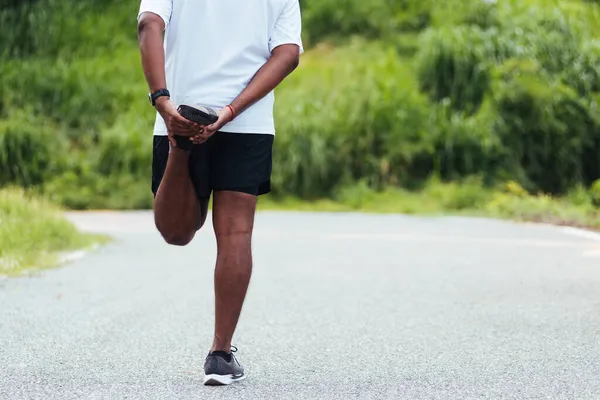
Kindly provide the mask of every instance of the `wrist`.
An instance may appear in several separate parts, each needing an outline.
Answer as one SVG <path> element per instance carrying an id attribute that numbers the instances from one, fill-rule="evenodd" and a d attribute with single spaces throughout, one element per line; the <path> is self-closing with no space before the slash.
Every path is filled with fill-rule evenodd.
<path id="1" fill-rule="evenodd" d="M 229 121 L 233 121 L 235 119 L 236 115 L 236 111 L 232 105 L 231 104 L 227 104 L 225 108 L 229 110 L 230 114 Z"/>
<path id="2" fill-rule="evenodd" d="M 168 110 L 171 104 L 171 101 L 169 97 L 163 96 L 155 100 L 155 107 L 157 111 L 161 114 Z"/>
<path id="3" fill-rule="evenodd" d="M 155 106 L 157 107 L 162 106 L 170 101 L 170 97 L 168 96 L 161 96 L 155 100 Z"/>

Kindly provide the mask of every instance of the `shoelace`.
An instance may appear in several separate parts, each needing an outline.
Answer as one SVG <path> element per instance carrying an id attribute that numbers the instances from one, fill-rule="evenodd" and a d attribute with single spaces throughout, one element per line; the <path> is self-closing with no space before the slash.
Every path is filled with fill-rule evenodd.
<path id="1" fill-rule="evenodd" d="M 234 354 L 235 353 L 239 350 L 238 349 L 237 347 L 232 345 L 231 348 L 231 352 L 232 358 L 241 368 L 241 365 L 237 359 Z"/>

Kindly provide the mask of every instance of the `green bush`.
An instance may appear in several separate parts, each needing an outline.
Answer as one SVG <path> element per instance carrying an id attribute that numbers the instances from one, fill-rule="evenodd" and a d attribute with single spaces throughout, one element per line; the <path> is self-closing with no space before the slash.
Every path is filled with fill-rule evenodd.
<path id="1" fill-rule="evenodd" d="M 490 5 L 464 6 L 459 21 L 466 25 L 443 24 L 424 33 L 417 59 L 420 87 L 444 109 L 448 107 L 469 114 L 477 112 L 488 95 L 496 101 L 486 106 L 487 121 L 496 120 L 494 125 L 487 124 L 482 137 L 494 146 L 458 153 L 460 160 L 464 161 L 464 155 L 479 155 L 471 165 L 478 166 L 488 174 L 516 178 L 530 189 L 562 193 L 580 181 L 586 184 L 600 176 L 598 122 L 594 107 L 596 103 L 580 96 L 589 96 L 599 90 L 599 48 L 595 40 L 588 39 L 594 28 L 580 8 L 569 9 L 568 3 L 536 3 L 507 1 Z M 447 112 L 448 117 L 436 117 L 431 130 L 458 142 L 454 127 L 467 124 L 466 140 L 477 140 L 480 117 L 473 119 Z M 473 168 L 463 166 L 453 178 L 474 172 Z M 441 160 L 438 169 L 443 176 L 445 169 Z M 453 171 L 454 162 L 446 163 Z M 437 152 L 443 161 L 446 154 Z"/>
<path id="2" fill-rule="evenodd" d="M 151 209 L 153 204 L 153 199 L 150 184 L 151 175 L 140 177 L 132 175 L 115 175 L 105 176 L 95 173 L 90 166 L 83 164 L 76 169 L 69 170 L 49 180 L 44 186 L 44 194 L 54 202 L 75 210 L 98 209 L 118 209 L 122 210 Z"/>
<path id="3" fill-rule="evenodd" d="M 484 207 L 485 212 L 492 216 L 527 221 L 560 225 L 568 225 L 573 226 L 599 228 L 600 224 L 599 215 L 584 208 L 577 207 L 562 200 L 546 195 L 519 197 L 508 194 L 500 193 L 495 195 Z"/>
<path id="4" fill-rule="evenodd" d="M 506 150 L 492 128 L 497 116 L 489 107 L 481 109 L 476 115 L 469 116 L 452 110 L 447 101 L 438 106 L 432 106 L 429 116 L 429 140 L 435 144 L 430 156 L 433 162 L 433 172 L 445 181 L 457 180 L 467 176 L 476 175 L 481 177 L 487 185 L 502 175 L 500 169 Z"/>
<path id="5" fill-rule="evenodd" d="M 334 38 L 346 38 L 352 35 L 359 35 L 369 38 L 388 38 L 392 35 L 399 32 L 418 31 L 426 27 L 430 23 L 432 6 L 435 3 L 431 0 L 372 0 L 368 1 L 356 0 L 349 0 L 342 2 L 334 0 L 302 0 L 301 4 L 306 44 L 316 44 L 324 40 Z"/>
<path id="6" fill-rule="evenodd" d="M 0 59 L 12 57 L 24 57 L 32 55 L 47 57 L 84 55 L 89 56 L 97 54 L 99 49 L 114 48 L 136 40 L 135 17 L 138 7 L 135 3 L 110 0 L 82 0 L 76 1 L 58 0 L 32 0 L 15 2 L 10 0 L 9 4 L 0 4 L 0 26 L 11 28 L 0 30 L 0 41 L 3 45 L 0 49 Z"/>
<path id="7" fill-rule="evenodd" d="M 471 8 L 469 12 L 477 12 L 471 17 L 467 14 L 464 21 L 465 25 L 446 25 L 428 30 L 423 36 L 417 60 L 421 87 L 435 101 L 450 99 L 454 108 L 467 111 L 477 110 L 489 88 L 491 68 L 511 58 L 536 60 L 545 71 L 552 74 L 564 75 L 567 83 L 585 92 L 598 90 L 598 45 L 585 40 L 590 31 L 584 24 L 558 8 L 516 7 L 509 3 L 503 6 L 484 4 Z"/>
<path id="8" fill-rule="evenodd" d="M 101 174 L 106 176 L 115 175 L 150 176 L 151 170 L 152 145 L 153 141 L 152 130 L 145 119 L 140 119 L 135 111 L 129 111 L 118 120 L 115 125 L 108 129 L 103 131 L 98 147 L 96 165 L 96 171 Z M 147 114 L 154 114 L 150 112 Z"/>
<path id="9" fill-rule="evenodd" d="M 600 93 L 596 93 L 589 98 L 585 98 L 584 100 L 588 106 L 591 115 L 594 121 L 594 127 L 588 131 L 588 135 L 592 144 L 585 149 L 582 157 L 583 171 L 583 175 L 582 184 L 588 185 L 592 183 L 600 177 Z"/>
<path id="10" fill-rule="evenodd" d="M 585 96 L 589 95 L 595 92 L 600 92 L 600 40 L 588 40 L 583 42 L 570 68 L 564 68 L 561 73 L 564 82 L 578 91 L 580 95 Z"/>
<path id="11" fill-rule="evenodd" d="M 505 148 L 511 151 L 506 154 L 509 170 L 517 171 L 522 169 L 523 184 L 531 190 L 539 190 L 552 193 L 562 193 L 584 178 L 584 167 L 583 160 L 587 150 L 595 147 L 591 132 L 597 132 L 598 128 L 589 108 L 577 95 L 575 91 L 550 78 L 534 64 L 508 60 L 498 71 L 499 77 L 493 91 L 493 99 L 499 118 L 495 126 L 495 131 L 500 137 Z"/>
<path id="12" fill-rule="evenodd" d="M 39 185 L 56 170 L 59 159 L 66 156 L 66 145 L 56 127 L 48 124 L 39 118 L 32 116 L 30 111 L 26 110 L 12 114 L 6 119 L 0 119 L 0 187 L 7 184 L 17 184 L 23 186 Z"/>
<path id="13" fill-rule="evenodd" d="M 596 207 L 600 207 L 600 179 L 597 179 L 591 186 L 589 194 L 592 202 Z"/>
<path id="14" fill-rule="evenodd" d="M 119 118 L 113 126 L 102 131 L 97 144 L 90 149 L 76 151 L 71 153 L 68 161 L 63 164 L 60 173 L 47 180 L 43 187 L 44 193 L 53 201 L 73 209 L 100 208 L 135 209 L 146 209 L 152 207 L 152 194 L 150 189 L 152 153 L 152 124 L 145 118 L 140 118 L 134 106 Z"/>
<path id="15" fill-rule="evenodd" d="M 465 2 L 466 9 L 461 14 L 461 22 L 466 25 L 473 25 L 483 29 L 488 29 L 494 27 L 500 26 L 502 22 L 502 18 L 499 14 L 498 6 L 496 1 L 492 2 L 482 1 L 476 1 L 472 2 Z"/>
<path id="16" fill-rule="evenodd" d="M 275 153 L 274 186 L 281 194 L 295 194 L 307 197 L 329 195 L 336 186 L 364 178 L 372 187 L 381 187 L 386 184 L 402 182 L 410 178 L 410 168 L 420 153 L 428 154 L 432 147 L 426 141 L 427 102 L 417 93 L 413 75 L 401 62 L 395 53 L 378 44 L 357 42 L 347 47 L 334 49 L 323 48 L 306 57 L 301 68 L 277 91 L 276 119 L 278 128 Z"/>
<path id="17" fill-rule="evenodd" d="M 485 189 L 483 181 L 480 177 L 473 176 L 467 179 L 445 184 L 441 184 L 435 180 L 428 181 L 424 191 L 424 195 L 434 198 L 440 203 L 441 209 L 453 211 L 468 210 L 472 210 L 481 208 L 490 200 L 491 192 Z"/>
<path id="18" fill-rule="evenodd" d="M 472 175 L 482 175 L 488 183 L 498 174 L 506 151 L 492 129 L 496 116 L 492 110 L 486 109 L 473 116 L 456 113 L 447 105 L 432 105 L 419 93 L 413 72 L 398 57 L 381 46 L 357 42 L 348 47 L 333 50 L 324 47 L 307 56 L 301 69 L 282 85 L 277 95 L 277 124 L 279 133 L 276 138 L 274 184 L 276 194 L 318 197 L 331 195 L 339 185 L 345 187 L 360 181 L 375 189 L 381 189 L 390 185 L 416 187 L 434 173 L 446 180 Z M 368 51 L 368 57 L 356 57 Z"/>
<path id="19" fill-rule="evenodd" d="M 110 124 L 122 113 L 134 104 L 148 105 L 145 95 L 146 89 L 139 63 L 139 57 L 134 51 L 114 51 L 110 56 L 103 56 L 91 59 L 79 58 L 75 61 L 59 58 L 50 65 L 47 59 L 36 59 L 25 62 L 11 61 L 0 66 L 0 100 L 6 110 L 29 108 L 34 114 L 60 124 L 65 128 L 63 132 L 80 141 L 86 138 L 97 140 L 98 130 Z"/>
<path id="20" fill-rule="evenodd" d="M 503 48 L 502 50 L 505 56 L 500 62 L 507 58 L 529 58 L 534 59 L 547 71 L 551 73 L 560 73 L 565 70 L 571 68 L 578 56 L 583 39 L 587 37 L 588 32 L 582 22 L 572 18 L 566 13 L 558 8 L 548 8 L 530 7 L 517 14 L 512 14 L 503 23 L 500 29 L 500 35 L 499 42 Z"/>
<path id="21" fill-rule="evenodd" d="M 425 33 L 419 46 L 421 50 L 417 57 L 417 66 L 420 86 L 423 91 L 429 94 L 431 99 L 438 102 L 449 99 L 453 108 L 473 112 L 479 107 L 489 86 L 488 57 L 490 53 L 485 51 L 491 35 L 477 27 L 465 26 L 434 29 Z"/>

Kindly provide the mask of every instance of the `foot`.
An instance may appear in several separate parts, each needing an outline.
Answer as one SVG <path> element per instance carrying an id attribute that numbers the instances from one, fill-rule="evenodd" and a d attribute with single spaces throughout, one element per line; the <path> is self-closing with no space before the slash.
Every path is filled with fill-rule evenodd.
<path id="1" fill-rule="evenodd" d="M 180 105 L 177 110 L 180 115 L 187 120 L 192 121 L 203 127 L 212 124 L 218 120 L 218 112 L 210 107 L 198 106 Z M 185 151 L 191 151 L 194 144 L 192 138 L 202 133 L 203 132 L 203 128 L 196 133 L 196 135 L 188 136 L 172 135 L 173 139 L 172 144 L 177 147 Z"/>
<path id="2" fill-rule="evenodd" d="M 204 363 L 205 375 L 204 384 L 207 385 L 214 386 L 229 385 L 235 382 L 245 379 L 244 369 L 243 368 L 236 358 L 233 353 L 238 349 L 232 346 L 232 352 L 228 353 L 220 351 L 209 353 Z"/>

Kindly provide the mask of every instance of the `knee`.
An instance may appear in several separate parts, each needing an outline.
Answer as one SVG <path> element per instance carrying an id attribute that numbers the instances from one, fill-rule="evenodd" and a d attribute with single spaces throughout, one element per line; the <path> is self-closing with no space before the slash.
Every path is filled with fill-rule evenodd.
<path id="1" fill-rule="evenodd" d="M 232 231 L 220 232 L 216 234 L 217 247 L 221 250 L 226 251 L 231 251 L 234 249 L 235 252 L 246 251 L 251 247 L 252 233 L 244 230 L 239 231 Z"/>
<path id="2" fill-rule="evenodd" d="M 189 244 L 195 236 L 196 230 L 194 226 L 181 228 L 183 227 L 179 226 L 170 223 L 166 224 L 159 220 L 155 218 L 155 226 L 158 231 L 161 235 L 165 242 L 170 245 L 177 246 L 185 246 Z"/>
<path id="3" fill-rule="evenodd" d="M 175 246 L 185 246 L 189 244 L 192 240 L 194 235 L 190 234 L 175 232 L 160 232 L 163 238 L 167 244 Z"/>

